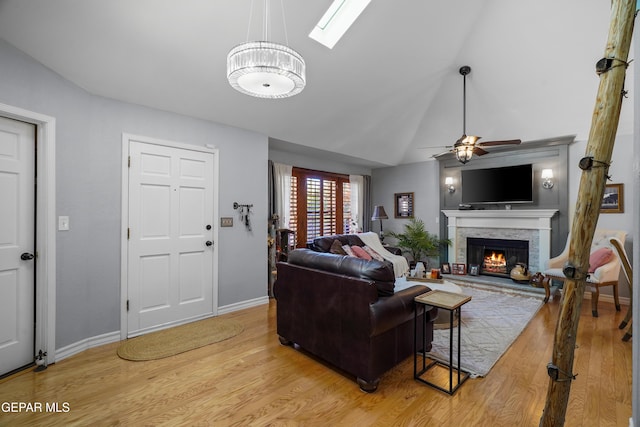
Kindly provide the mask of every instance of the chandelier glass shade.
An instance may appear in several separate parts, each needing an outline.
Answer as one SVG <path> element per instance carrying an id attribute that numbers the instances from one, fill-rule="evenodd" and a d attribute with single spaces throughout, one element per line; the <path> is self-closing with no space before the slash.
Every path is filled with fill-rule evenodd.
<path id="1" fill-rule="evenodd" d="M 287 46 L 281 44 L 265 41 L 252 41 L 234 47 L 229 53 L 227 59 L 227 77 L 231 86 L 240 92 L 254 97 L 275 99 L 291 97 L 301 92 L 306 85 L 305 62 L 301 55 Z"/>

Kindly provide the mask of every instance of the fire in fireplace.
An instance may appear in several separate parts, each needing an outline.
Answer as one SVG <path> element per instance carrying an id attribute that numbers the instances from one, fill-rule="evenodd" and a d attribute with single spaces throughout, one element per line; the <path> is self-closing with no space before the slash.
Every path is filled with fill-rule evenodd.
<path id="1" fill-rule="evenodd" d="M 518 263 L 529 264 L 529 242 L 524 240 L 481 238 L 475 238 L 467 237 L 467 265 L 480 265 L 480 274 L 497 276 L 502 277 L 508 277 L 511 270 Z"/>
<path id="2" fill-rule="evenodd" d="M 505 257 L 504 251 L 498 250 L 485 249 L 485 254 L 482 265 L 482 271 L 488 273 L 507 274 L 507 261 Z"/>

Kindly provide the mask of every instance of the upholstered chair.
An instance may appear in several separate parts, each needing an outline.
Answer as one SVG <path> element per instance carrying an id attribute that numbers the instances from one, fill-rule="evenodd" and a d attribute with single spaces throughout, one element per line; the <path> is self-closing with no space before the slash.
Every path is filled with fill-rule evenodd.
<path id="1" fill-rule="evenodd" d="M 591 293 L 592 313 L 593 317 L 598 317 L 597 306 L 601 287 L 608 286 L 612 287 L 615 306 L 617 311 L 620 311 L 620 306 L 618 292 L 618 282 L 620 273 L 621 265 L 618 257 L 617 257 L 610 241 L 611 238 L 616 238 L 624 245 L 626 235 L 625 231 L 601 229 L 596 229 L 592 242 L 591 251 L 590 264 L 596 264 L 590 266 L 587 280 L 587 284 L 590 288 Z M 549 260 L 546 269 L 543 273 L 545 277 L 560 281 L 566 280 L 562 270 L 568 258 L 571 235 L 569 235 L 564 249 L 562 253 L 556 257 Z"/>

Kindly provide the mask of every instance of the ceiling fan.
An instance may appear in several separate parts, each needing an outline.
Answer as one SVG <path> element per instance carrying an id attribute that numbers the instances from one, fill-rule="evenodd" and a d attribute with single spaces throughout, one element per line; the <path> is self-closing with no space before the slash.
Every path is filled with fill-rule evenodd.
<path id="1" fill-rule="evenodd" d="M 482 137 L 466 134 L 466 77 L 471 71 L 471 67 L 466 65 L 460 68 L 459 72 L 463 77 L 463 134 L 455 143 L 448 152 L 452 152 L 456 155 L 456 159 L 465 165 L 472 158 L 473 154 L 479 156 L 489 153 L 481 147 L 485 147 L 507 145 L 517 145 L 521 143 L 520 139 L 496 141 L 477 142 Z"/>

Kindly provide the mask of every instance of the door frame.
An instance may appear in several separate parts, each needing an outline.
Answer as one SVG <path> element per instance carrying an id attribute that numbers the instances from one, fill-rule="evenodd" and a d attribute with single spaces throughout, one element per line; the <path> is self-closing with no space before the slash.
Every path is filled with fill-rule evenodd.
<path id="1" fill-rule="evenodd" d="M 215 244 L 213 254 L 213 301 L 212 308 L 214 317 L 218 314 L 218 244 L 219 192 L 219 149 L 200 146 L 127 133 L 122 133 L 122 173 L 121 204 L 122 208 L 121 215 L 121 320 L 120 340 L 127 340 L 128 326 L 127 306 L 128 290 L 128 232 L 129 224 L 128 220 L 129 208 L 129 148 L 131 140 L 174 148 L 213 154 L 213 230 L 212 237 Z"/>
<path id="2" fill-rule="evenodd" d="M 36 205 L 36 214 L 35 225 L 36 229 L 35 288 L 36 294 L 35 309 L 36 316 L 35 339 L 35 351 L 41 350 L 46 353 L 44 360 L 45 366 L 56 361 L 55 347 L 56 315 L 56 222 L 55 163 L 56 119 L 42 114 L 0 103 L 0 116 L 36 125 L 36 172 L 37 176 Z"/>

